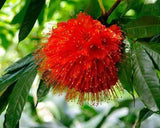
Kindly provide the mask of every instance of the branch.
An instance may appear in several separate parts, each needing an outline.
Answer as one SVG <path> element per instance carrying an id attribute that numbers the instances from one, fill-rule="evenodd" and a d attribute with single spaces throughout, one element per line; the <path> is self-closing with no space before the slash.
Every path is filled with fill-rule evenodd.
<path id="1" fill-rule="evenodd" d="M 106 24 L 106 22 L 108 18 L 112 13 L 114 10 L 115 8 L 116 10 L 116 8 L 120 3 L 120 2 L 124 0 L 116 0 L 116 1 L 113 5 L 109 10 L 108 12 L 102 13 L 102 15 L 97 19 L 99 20 L 103 23 L 101 24 Z"/>

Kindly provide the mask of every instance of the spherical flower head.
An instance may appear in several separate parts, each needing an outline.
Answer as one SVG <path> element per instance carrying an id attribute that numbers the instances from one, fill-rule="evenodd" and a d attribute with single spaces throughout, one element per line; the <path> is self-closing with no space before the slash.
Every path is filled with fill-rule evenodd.
<path id="1" fill-rule="evenodd" d="M 118 80 L 117 74 L 117 69 L 116 65 L 120 60 L 121 56 L 121 52 L 122 36 L 121 29 L 117 25 L 113 25 L 109 27 L 107 27 L 97 20 L 92 19 L 91 16 L 87 15 L 84 13 L 79 13 L 76 19 L 71 19 L 66 22 L 62 22 L 57 24 L 57 28 L 52 29 L 52 33 L 48 39 L 48 42 L 43 44 L 41 48 L 35 53 L 39 55 L 36 58 L 39 66 L 38 70 L 43 74 L 42 77 L 48 86 L 50 86 L 54 84 L 53 88 L 53 92 L 57 92 L 59 93 L 66 92 L 66 99 L 71 100 L 78 100 L 78 103 L 84 103 L 84 101 L 95 102 L 103 101 L 110 98 L 114 94 L 114 87 Z"/>

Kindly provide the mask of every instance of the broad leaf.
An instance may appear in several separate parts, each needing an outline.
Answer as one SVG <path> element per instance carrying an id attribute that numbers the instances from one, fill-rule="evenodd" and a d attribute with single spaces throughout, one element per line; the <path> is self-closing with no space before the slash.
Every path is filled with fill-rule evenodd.
<path id="1" fill-rule="evenodd" d="M 20 76 L 21 78 L 21 75 L 24 70 L 24 68 L 21 69 L 16 72 L 12 73 L 8 73 L 1 77 L 0 80 L 0 92 L 1 92 L 6 88 L 12 84 L 19 79 Z"/>
<path id="2" fill-rule="evenodd" d="M 0 3 L 0 10 L 4 4 L 6 0 L 1 0 Z"/>
<path id="3" fill-rule="evenodd" d="M 85 10 L 85 12 L 94 18 L 98 18 L 101 14 L 100 7 L 98 1 L 99 0 L 90 0 L 90 2 L 88 6 Z"/>
<path id="4" fill-rule="evenodd" d="M 133 38 L 140 38 L 151 37 L 160 33 L 160 19 L 159 17 L 151 16 L 143 16 L 143 17 L 136 19 L 124 26 L 124 28 L 128 37 Z"/>
<path id="5" fill-rule="evenodd" d="M 20 78 L 15 85 L 15 86 L 11 94 L 9 101 L 9 105 L 6 112 L 4 126 L 7 128 L 14 128 L 18 122 L 20 118 L 22 112 L 28 96 L 29 92 L 29 91 L 34 80 L 36 75 L 36 69 L 34 65 L 32 64 L 30 64 L 30 66 L 29 64 L 23 73 Z"/>
<path id="6" fill-rule="evenodd" d="M 158 76 L 155 70 L 155 67 L 150 57 L 146 51 L 140 43 L 136 43 L 135 45 L 134 43 L 134 49 L 133 66 L 133 81 L 134 87 L 137 93 L 141 99 L 148 108 L 153 111 L 159 111 L 160 109 L 160 81 Z"/>
<path id="7" fill-rule="evenodd" d="M 46 5 L 44 5 L 40 14 L 39 15 L 38 20 L 39 26 L 44 25 L 41 23 L 43 23 L 45 11 Z M 53 12 L 52 13 L 53 15 Z"/>
<path id="8" fill-rule="evenodd" d="M 41 81 L 38 88 L 37 93 L 37 102 L 41 101 L 48 93 L 50 89 L 50 87 L 48 87 L 41 79 Z"/>
<path id="9" fill-rule="evenodd" d="M 124 40 L 125 45 L 123 49 L 126 49 L 123 52 L 122 58 L 120 63 L 118 65 L 118 69 L 119 69 L 117 74 L 120 81 L 124 89 L 126 89 L 132 96 L 133 94 L 133 85 L 132 70 L 132 49 L 130 44 L 128 40 Z"/>
<path id="10" fill-rule="evenodd" d="M 141 42 L 146 51 L 150 56 L 153 62 L 156 69 L 159 70 L 160 70 L 160 41 L 159 43 L 151 42 Z"/>
<path id="11" fill-rule="evenodd" d="M 145 0 L 126 0 L 126 2 L 128 5 L 128 11 L 130 9 L 134 9 L 138 14 L 139 12 L 142 8 L 144 5 Z"/>
<path id="12" fill-rule="evenodd" d="M 145 108 L 140 111 L 138 121 L 137 120 L 135 128 L 140 128 L 142 122 L 152 115 L 154 113 L 152 111 L 146 108 Z"/>
<path id="13" fill-rule="evenodd" d="M 11 22 L 11 24 L 16 24 L 20 23 L 18 24 L 22 23 L 23 20 L 27 9 L 31 0 L 25 0 L 25 4 L 23 8 L 21 9 L 19 13 L 16 14 Z"/>
<path id="14" fill-rule="evenodd" d="M 45 0 L 31 0 L 31 1 L 28 7 L 22 23 L 20 28 L 19 37 L 19 41 L 21 41 L 25 39 L 28 34 L 29 34 L 32 29 L 32 28 L 34 25 L 45 3 Z"/>
<path id="15" fill-rule="evenodd" d="M 9 97 L 12 91 L 15 84 L 14 82 L 10 87 L 8 87 L 6 91 L 1 95 L 3 96 L 0 96 L 0 116 L 1 114 L 5 109 L 8 103 Z"/>
<path id="16" fill-rule="evenodd" d="M 116 21 L 116 23 L 119 22 L 119 19 L 125 16 L 126 12 L 131 9 L 132 9 L 136 12 L 134 13 L 139 13 L 140 9 L 141 10 L 144 3 L 144 0 L 123 0 L 118 6 L 112 13 L 109 17 L 108 19 L 108 23 L 111 23 L 111 21 Z M 107 1 L 103 1 L 106 9 L 109 10 L 113 4 L 116 0 L 111 0 Z"/>
<path id="17" fill-rule="evenodd" d="M 155 0 L 157 1 L 149 4 L 145 4 L 142 9 L 139 15 L 140 16 L 148 15 L 155 16 L 160 16 L 160 0 Z"/>
<path id="18" fill-rule="evenodd" d="M 32 62 L 34 57 L 33 56 L 32 54 L 34 53 L 31 53 L 29 54 L 23 58 L 19 60 L 13 64 L 8 67 L 5 71 L 8 72 L 12 72 L 21 68 L 25 66 L 26 66 Z"/>

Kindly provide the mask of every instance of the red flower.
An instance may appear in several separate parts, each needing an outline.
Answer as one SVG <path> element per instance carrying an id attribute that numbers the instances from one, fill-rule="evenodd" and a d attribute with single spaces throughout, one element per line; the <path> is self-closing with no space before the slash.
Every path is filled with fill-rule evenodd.
<path id="1" fill-rule="evenodd" d="M 42 48 L 37 52 L 38 57 L 35 59 L 42 60 L 39 64 L 39 69 L 43 74 L 42 78 L 46 81 L 47 85 L 49 86 L 56 82 L 56 84 L 53 88 L 54 92 L 62 93 L 62 92 L 66 91 L 66 99 L 70 100 L 74 99 L 78 99 L 78 102 L 81 103 L 84 101 L 99 101 L 104 100 L 110 98 L 110 94 L 114 94 L 114 90 L 113 86 L 117 83 L 118 80 L 116 72 L 117 72 L 116 64 L 120 61 L 121 55 L 121 44 L 122 36 L 121 29 L 117 25 L 113 25 L 108 28 L 103 25 L 97 20 L 92 19 L 92 18 L 84 13 L 79 13 L 76 19 L 71 19 L 67 22 L 62 22 L 57 25 L 57 28 L 53 29 L 47 43 L 44 43 Z"/>

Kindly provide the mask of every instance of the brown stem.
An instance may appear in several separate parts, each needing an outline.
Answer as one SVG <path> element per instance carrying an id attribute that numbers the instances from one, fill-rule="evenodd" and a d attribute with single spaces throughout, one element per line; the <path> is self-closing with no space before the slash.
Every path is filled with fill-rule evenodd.
<path id="1" fill-rule="evenodd" d="M 124 0 L 117 0 L 114 4 L 110 9 L 107 14 L 108 18 L 114 10 L 120 3 L 120 2 Z"/>
<path id="2" fill-rule="evenodd" d="M 103 14 L 99 17 L 98 21 L 99 20 L 103 23 L 101 24 L 106 24 L 106 21 L 111 14 L 114 10 L 120 3 L 120 2 L 124 0 L 116 0 L 116 1 L 113 5 L 109 10 L 109 11 L 104 14 L 102 13 Z"/>

